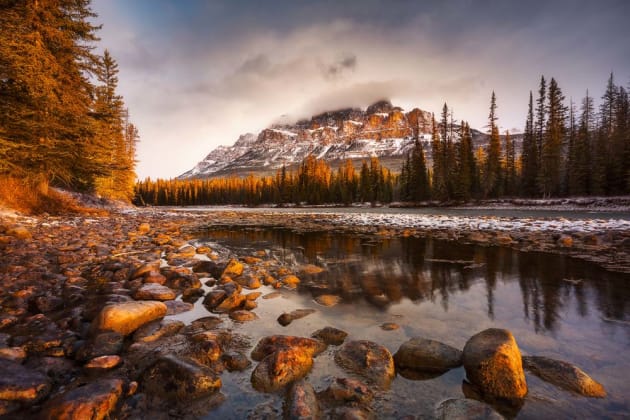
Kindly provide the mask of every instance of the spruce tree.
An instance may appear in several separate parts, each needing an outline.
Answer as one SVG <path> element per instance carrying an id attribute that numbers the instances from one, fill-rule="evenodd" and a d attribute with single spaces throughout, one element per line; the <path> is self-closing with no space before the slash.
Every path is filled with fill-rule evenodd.
<path id="1" fill-rule="evenodd" d="M 562 157 L 562 149 L 565 136 L 566 126 L 566 107 L 563 103 L 564 97 L 556 81 L 553 77 L 549 83 L 548 94 L 547 118 L 542 149 L 541 162 L 539 176 L 539 185 L 541 193 L 546 197 L 559 195 L 561 191 L 562 171 L 563 164 Z"/>
<path id="2" fill-rule="evenodd" d="M 539 155 L 538 151 L 537 142 L 534 130 L 533 96 L 531 90 L 529 96 L 528 110 L 523 137 L 522 150 L 522 191 L 525 196 L 533 196 L 537 194 L 538 158 Z"/>
<path id="3" fill-rule="evenodd" d="M 498 197 L 501 193 L 500 188 L 502 179 L 500 159 L 501 161 L 501 142 L 498 127 L 496 123 L 497 119 L 496 112 L 496 96 L 494 91 L 492 92 L 489 119 L 489 136 L 490 136 L 488 148 L 484 184 L 484 195 L 486 198 L 491 197 Z"/>

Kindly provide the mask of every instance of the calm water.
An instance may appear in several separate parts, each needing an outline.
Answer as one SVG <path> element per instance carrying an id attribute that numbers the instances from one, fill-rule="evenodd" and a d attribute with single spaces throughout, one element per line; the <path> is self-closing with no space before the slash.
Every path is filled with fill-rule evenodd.
<path id="1" fill-rule="evenodd" d="M 420 336 L 441 341 L 461 349 L 471 335 L 490 327 L 507 328 L 514 334 L 522 353 L 557 358 L 577 365 L 605 386 L 609 396 L 604 399 L 590 399 L 573 395 L 545 383 L 528 374 L 529 394 L 524 405 L 518 413 L 518 418 L 630 418 L 630 276 L 606 272 L 590 264 L 559 256 L 519 252 L 507 249 L 457 245 L 428 239 L 408 238 L 389 239 L 327 233 L 297 233 L 283 229 L 222 229 L 210 230 L 208 237 L 199 240 L 246 256 L 261 249 L 290 268 L 312 263 L 325 269 L 323 273 L 302 277 L 302 283 L 297 291 L 283 290 L 280 299 L 258 299 L 259 306 L 255 311 L 261 319 L 235 327 L 251 337 L 252 346 L 263 336 L 277 334 L 308 336 L 317 329 L 330 325 L 349 332 L 348 340 L 367 339 L 385 345 L 393 354 L 406 339 Z M 398 375 L 389 391 L 377 397 L 374 406 L 378 418 L 398 418 L 409 415 L 421 418 L 431 416 L 436 405 L 447 398 L 462 397 L 463 367 L 429 380 L 412 380 Z M 283 394 L 258 394 L 250 387 L 250 370 L 236 374 L 225 373 L 222 377 L 226 402 L 209 414 L 207 418 L 242 418 L 251 413 L 264 411 L 281 415 Z M 314 367 L 308 378 L 317 391 L 324 390 L 334 377 L 351 375 L 338 368 L 333 361 L 335 346 L 316 358 Z M 299 308 L 315 308 L 316 313 L 282 328 L 275 320 L 281 313 Z M 341 303 L 333 307 L 320 306 L 312 298 L 324 293 L 342 296 Z M 193 311 L 177 316 L 181 320 L 189 321 L 209 314 L 199 301 Z M 379 327 L 387 321 L 401 325 L 397 331 L 384 331 Z M 261 287 L 260 292 L 272 292 L 271 288 Z"/>

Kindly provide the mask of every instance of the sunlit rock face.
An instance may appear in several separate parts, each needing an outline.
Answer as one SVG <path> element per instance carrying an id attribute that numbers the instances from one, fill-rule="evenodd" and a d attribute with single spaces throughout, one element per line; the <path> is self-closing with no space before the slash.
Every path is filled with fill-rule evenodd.
<path id="1" fill-rule="evenodd" d="M 191 170 L 181 175 L 181 179 L 223 176 L 229 174 L 247 174 L 251 172 L 261 174 L 272 174 L 283 166 L 292 167 L 298 164 L 308 155 L 313 155 L 332 164 L 350 159 L 358 161 L 374 156 L 389 159 L 391 168 L 398 170 L 406 153 L 413 147 L 416 137 L 423 144 L 427 158 L 431 158 L 430 141 L 432 130 L 432 113 L 416 108 L 406 112 L 401 108 L 394 106 L 387 100 L 381 100 L 364 109 L 350 108 L 324 112 L 293 124 L 277 124 L 264 129 L 257 135 L 251 133 L 243 135 L 230 147 L 220 146 L 209 154 Z M 486 140 L 486 135 L 476 130 L 472 130 L 475 146 L 482 145 Z M 520 137 L 512 136 L 517 143 Z M 459 134 L 453 133 L 456 141 Z"/>

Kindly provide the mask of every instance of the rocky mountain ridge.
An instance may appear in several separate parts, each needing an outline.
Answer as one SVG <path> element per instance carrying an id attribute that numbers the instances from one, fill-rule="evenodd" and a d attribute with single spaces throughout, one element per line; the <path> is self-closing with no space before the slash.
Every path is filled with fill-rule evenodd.
<path id="1" fill-rule="evenodd" d="M 348 108 L 319 114 L 291 125 L 274 125 L 261 131 L 258 135 L 249 133 L 240 136 L 233 146 L 220 146 L 212 151 L 192 169 L 181 175 L 180 179 L 215 177 L 230 175 L 245 175 L 251 173 L 262 175 L 272 174 L 284 165 L 290 168 L 298 164 L 307 156 L 311 154 L 328 162 L 334 167 L 340 162 L 350 159 L 359 162 L 372 156 L 377 156 L 394 171 L 398 171 L 407 152 L 411 150 L 416 137 L 423 144 L 427 158 L 432 158 L 430 145 L 432 121 L 432 113 L 415 108 L 408 112 L 399 107 L 395 107 L 387 100 L 381 100 L 369 106 L 364 110 L 357 108 Z M 476 147 L 487 142 L 487 136 L 479 131 L 473 129 L 473 140 Z"/>

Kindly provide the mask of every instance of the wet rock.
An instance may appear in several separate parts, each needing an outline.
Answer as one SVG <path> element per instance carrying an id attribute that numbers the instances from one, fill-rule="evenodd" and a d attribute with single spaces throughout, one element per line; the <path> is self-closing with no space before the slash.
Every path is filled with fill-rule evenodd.
<path id="1" fill-rule="evenodd" d="M 160 357 L 160 358 L 145 370 L 140 383 L 143 391 L 167 400 L 171 402 L 184 402 L 211 395 L 217 392 L 221 387 L 221 379 L 210 369 L 191 361 L 183 360 L 170 355 Z"/>
<path id="2" fill-rule="evenodd" d="M 221 357 L 222 353 L 221 347 L 218 341 L 219 337 L 213 337 L 208 334 L 202 340 L 199 335 L 195 336 L 195 345 L 190 353 L 190 357 L 197 362 L 203 365 L 212 367 L 214 363 Z"/>
<path id="3" fill-rule="evenodd" d="M 258 276 L 254 274 L 250 273 L 243 275 L 239 276 L 234 279 L 237 283 L 247 289 L 256 289 L 261 288 L 262 284 Z"/>
<path id="4" fill-rule="evenodd" d="M 509 399 L 521 399 L 527 394 L 527 386 L 523 370 L 520 351 L 512 334 L 508 330 L 491 328 L 483 331 L 470 338 L 463 349 L 463 362 L 467 377 L 471 384 L 479 388 L 482 394 Z"/>
<path id="5" fill-rule="evenodd" d="M 401 345 L 399 349 L 394 356 L 396 368 L 408 368 L 431 372 L 443 372 L 462 365 L 462 352 L 456 348 L 440 342 L 423 338 L 412 338 Z"/>
<path id="6" fill-rule="evenodd" d="M 234 293 L 226 298 L 217 306 L 213 310 L 213 312 L 224 313 L 232 311 L 241 308 L 244 303 L 246 299 L 245 296 L 237 293 Z"/>
<path id="7" fill-rule="evenodd" d="M 203 289 L 199 288 L 186 288 L 182 293 L 182 300 L 185 302 L 189 303 L 193 303 L 197 301 L 200 297 L 204 296 L 205 293 Z"/>
<path id="8" fill-rule="evenodd" d="M 316 296 L 314 300 L 319 304 L 323 306 L 330 307 L 337 305 L 341 300 L 340 296 L 328 294 L 327 294 Z"/>
<path id="9" fill-rule="evenodd" d="M 126 302 L 118 304 L 110 305 L 104 307 L 94 322 L 94 327 L 98 330 L 109 330 L 117 332 L 123 335 L 128 335 L 136 330 L 143 325 L 154 320 L 161 318 L 167 314 L 167 308 L 164 303 L 156 301 L 140 301 L 138 302 Z"/>
<path id="10" fill-rule="evenodd" d="M 43 356 L 45 357 L 29 357 L 24 366 L 29 369 L 36 371 L 44 375 L 52 381 L 53 385 L 65 385 L 76 379 L 79 373 L 79 369 L 76 364 L 72 360 L 65 358 Z"/>
<path id="11" fill-rule="evenodd" d="M 98 334 L 90 338 L 78 351 L 75 358 L 80 361 L 85 361 L 99 356 L 117 354 L 122 350 L 124 336 L 119 333 L 111 331 L 107 331 Z"/>
<path id="12" fill-rule="evenodd" d="M 13 237 L 17 239 L 26 240 L 32 239 L 32 235 L 30 231 L 25 227 L 23 226 L 17 225 L 8 229 L 5 233 L 9 236 Z"/>
<path id="13" fill-rule="evenodd" d="M 385 331 L 392 331 L 397 330 L 401 327 L 398 324 L 390 322 L 386 322 L 388 323 L 384 323 L 379 327 Z"/>
<path id="14" fill-rule="evenodd" d="M 262 359 L 252 373 L 251 379 L 253 387 L 257 390 L 263 392 L 273 392 L 282 388 L 293 381 L 303 378 L 312 369 L 313 359 L 309 351 L 298 348 L 290 348 L 276 351 Z"/>
<path id="15" fill-rule="evenodd" d="M 64 303 L 60 297 L 47 295 L 45 296 L 40 296 L 36 297 L 34 301 L 36 307 L 39 312 L 46 313 L 54 311 L 59 309 L 63 307 Z"/>
<path id="16" fill-rule="evenodd" d="M 305 419 L 314 419 L 319 417 L 319 406 L 315 392 L 311 384 L 302 379 L 292 383 L 289 388 L 285 402 L 285 418 L 293 420 Z"/>
<path id="17" fill-rule="evenodd" d="M 138 226 L 137 231 L 138 233 L 143 234 L 149 233 L 151 231 L 151 227 L 150 224 L 145 222 L 146 223 L 142 223 Z"/>
<path id="18" fill-rule="evenodd" d="M 143 282 L 146 284 L 154 283 L 155 284 L 164 285 L 168 279 L 158 271 L 151 271 L 143 278 Z"/>
<path id="19" fill-rule="evenodd" d="M 222 355 L 221 359 L 225 366 L 227 370 L 231 372 L 236 371 L 243 371 L 251 366 L 251 362 L 245 355 L 241 353 L 236 353 L 230 352 Z"/>
<path id="20" fill-rule="evenodd" d="M 297 276 L 293 275 L 285 275 L 281 280 L 282 284 L 290 288 L 296 288 L 298 284 L 300 284 L 301 281 Z"/>
<path id="21" fill-rule="evenodd" d="M 333 418 L 340 420 L 370 420 L 375 418 L 374 414 L 365 409 L 357 407 L 337 407 L 333 412 Z"/>
<path id="22" fill-rule="evenodd" d="M 43 409 L 43 418 L 48 419 L 96 419 L 101 420 L 107 418 L 115 411 L 118 400 L 122 394 L 124 383 L 122 379 L 103 379 L 71 390 L 48 402 Z"/>
<path id="23" fill-rule="evenodd" d="M 26 359 L 27 355 L 26 351 L 21 347 L 7 347 L 5 348 L 0 348 L 0 359 L 5 359 L 11 361 L 17 362 L 19 363 Z"/>
<path id="24" fill-rule="evenodd" d="M 368 403 L 373 399 L 374 395 L 367 385 L 360 381 L 355 379 L 345 378 L 336 378 L 326 391 L 326 394 L 331 398 L 337 401 L 346 402 L 354 402 L 362 404 Z"/>
<path id="25" fill-rule="evenodd" d="M 49 378 L 39 372 L 27 368 L 18 363 L 3 359 L 0 359 L 0 390 L 0 400 L 5 400 L 27 402 L 36 402 L 47 396 L 51 390 L 51 386 Z"/>
<path id="26" fill-rule="evenodd" d="M 382 387 L 388 387 L 395 375 L 394 362 L 391 353 L 384 347 L 371 341 L 363 340 L 346 342 L 335 354 L 335 361 L 339 366 L 362 376 L 372 381 Z"/>
<path id="27" fill-rule="evenodd" d="M 231 259 L 223 271 L 222 275 L 226 275 L 232 277 L 237 277 L 243 274 L 244 268 L 243 264 L 237 260 L 235 259 Z"/>
<path id="28" fill-rule="evenodd" d="M 174 300 L 170 300 L 164 302 L 167 308 L 166 316 L 176 315 L 181 313 L 191 311 L 195 306 L 191 303 Z"/>
<path id="29" fill-rule="evenodd" d="M 284 313 L 279 316 L 277 320 L 280 325 L 285 326 L 289 325 L 293 321 L 307 316 L 317 311 L 313 309 L 298 309 L 288 313 Z"/>
<path id="30" fill-rule="evenodd" d="M 196 261 L 192 268 L 193 272 L 198 273 L 208 273 L 216 279 L 220 278 L 227 264 L 214 261 L 198 260 L 200 261 Z"/>
<path id="31" fill-rule="evenodd" d="M 341 345 L 345 340 L 348 334 L 341 330 L 337 329 L 333 327 L 328 326 L 314 332 L 311 337 L 318 339 L 322 341 L 328 345 Z"/>
<path id="32" fill-rule="evenodd" d="M 315 339 L 302 337 L 281 335 L 266 336 L 260 340 L 252 351 L 251 356 L 253 360 L 258 361 L 262 360 L 265 357 L 279 350 L 292 349 L 296 349 L 307 354 L 312 357 L 316 356 L 326 349 L 326 344 L 321 341 Z"/>
<path id="33" fill-rule="evenodd" d="M 176 292 L 168 287 L 159 284 L 153 283 L 148 283 L 139 288 L 134 294 L 133 297 L 138 300 L 160 300 L 158 301 L 174 300 L 176 297 Z"/>
<path id="34" fill-rule="evenodd" d="M 155 271 L 159 272 L 160 268 L 161 262 L 160 260 L 156 260 L 144 264 L 139 267 L 135 269 L 130 278 L 131 280 L 146 276 Z"/>
<path id="35" fill-rule="evenodd" d="M 91 369 L 100 370 L 111 369 L 117 366 L 122 362 L 122 358 L 117 355 L 103 355 L 105 356 L 100 356 L 90 360 L 83 366 L 87 369 Z"/>
<path id="36" fill-rule="evenodd" d="M 589 397 L 603 398 L 607 395 L 604 387 L 579 368 L 569 363 L 540 356 L 522 356 L 524 368 L 528 371 L 544 380 L 561 388 Z"/>
<path id="37" fill-rule="evenodd" d="M 156 341 L 164 337 L 168 337 L 176 334 L 184 327 L 184 323 L 177 320 L 165 319 L 161 320 L 156 320 L 144 325 L 134 332 L 133 341 L 138 342 L 151 342 Z"/>
<path id="38" fill-rule="evenodd" d="M 218 306 L 228 295 L 226 291 L 221 289 L 217 289 L 211 291 L 207 293 L 203 301 L 203 305 L 209 310 L 211 310 Z"/>
<path id="39" fill-rule="evenodd" d="M 478 401 L 471 399 L 459 399 L 449 399 L 442 402 L 436 410 L 436 419 L 469 420 L 502 420 L 503 416 L 498 413 L 490 406 Z"/>
<path id="40" fill-rule="evenodd" d="M 250 256 L 244 256 L 243 258 L 242 256 L 242 261 L 250 265 L 257 264 L 263 261 L 262 260 L 262 259 L 258 257 Z"/>
<path id="41" fill-rule="evenodd" d="M 193 321 L 192 320 L 191 327 L 195 329 L 211 330 L 215 328 L 223 322 L 221 318 L 214 316 L 206 316 L 208 317 L 203 317 Z"/>
<path id="42" fill-rule="evenodd" d="M 250 311 L 246 310 L 238 310 L 230 312 L 229 317 L 234 320 L 240 322 L 245 322 L 254 320 L 258 319 L 258 316 L 254 313 Z"/>

